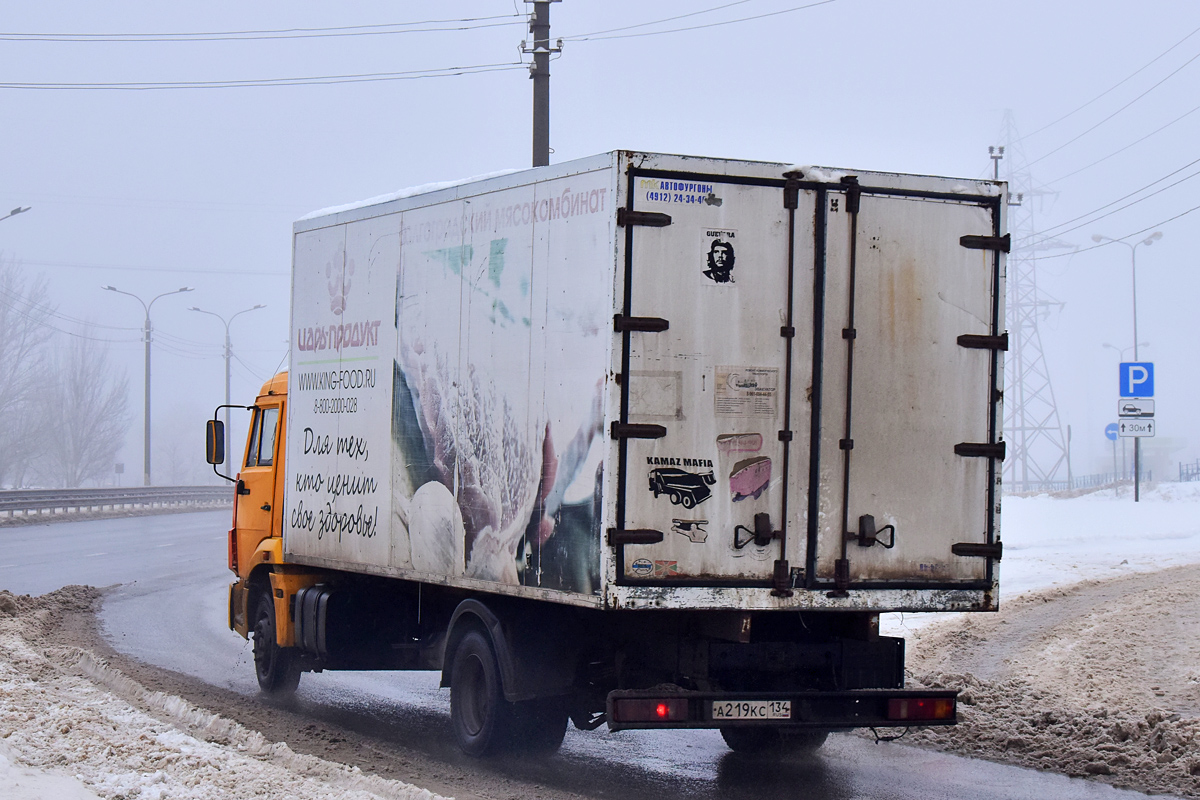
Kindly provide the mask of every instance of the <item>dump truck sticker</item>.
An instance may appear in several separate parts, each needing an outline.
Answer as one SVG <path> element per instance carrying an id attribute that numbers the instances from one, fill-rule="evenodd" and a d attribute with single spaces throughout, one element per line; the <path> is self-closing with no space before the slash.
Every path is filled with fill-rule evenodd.
<path id="1" fill-rule="evenodd" d="M 672 467 L 663 467 L 651 470 L 649 474 L 649 488 L 655 498 L 665 494 L 672 503 L 690 509 L 704 502 L 712 496 L 710 487 L 717 481 L 712 470 L 702 473 L 694 473 Z"/>

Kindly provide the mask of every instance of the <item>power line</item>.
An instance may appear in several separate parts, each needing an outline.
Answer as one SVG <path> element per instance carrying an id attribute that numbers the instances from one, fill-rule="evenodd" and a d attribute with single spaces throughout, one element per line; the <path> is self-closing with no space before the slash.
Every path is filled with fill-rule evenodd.
<path id="1" fill-rule="evenodd" d="M 1056 148 L 1029 162 L 1031 166 L 1058 152 L 1104 124 L 1149 94 L 1195 61 L 1200 58 L 1199 52 L 1182 65 L 1139 95 L 1112 113 L 1081 133 Z"/>
<path id="2" fill-rule="evenodd" d="M 689 13 L 637 24 L 580 34 L 573 36 L 562 37 L 564 41 L 583 41 L 590 37 L 619 32 L 655 25 L 710 13 L 734 6 L 740 5 L 753 0 L 737 0 L 732 2 Z"/>
<path id="3" fill-rule="evenodd" d="M 1119 237 L 1116 241 L 1121 241 L 1139 236 L 1143 234 L 1164 226 L 1183 217 L 1200 210 L 1200 204 L 1171 217 L 1153 224 L 1140 230 Z M 1106 241 L 1098 244 L 1069 252 L 1038 257 L 1041 260 L 1070 256 L 1111 245 L 1113 241 Z"/>
<path id="4" fill-rule="evenodd" d="M 1173 120 L 1163 125 L 1131 143 L 1087 165 L 1047 182 L 1047 185 L 1052 185 L 1093 167 L 1115 156 L 1148 139 L 1165 129 L 1181 121 L 1192 114 L 1200 110 L 1200 106 L 1196 106 Z"/>
<path id="5" fill-rule="evenodd" d="M 1039 231 L 1037 235 L 1044 235 L 1043 241 L 1073 231 L 1144 201 L 1199 175 L 1200 171 L 1195 172 L 1179 180 L 1128 204 L 1074 227 L 1063 230 L 1058 229 L 1084 219 L 1115 204 L 1134 196 L 1200 162 L 1200 159 L 1197 159 L 1138 189 L 1097 208 L 1069 220 Z"/>
<path id="6" fill-rule="evenodd" d="M 135 82 L 89 83 L 46 83 L 0 82 L 0 89 L 51 90 L 103 90 L 132 91 L 198 89 L 216 89 L 337 84 L 405 80 L 445 77 L 520 69 L 527 67 L 519 62 L 463 66 L 411 71 L 341 75 L 217 81 Z"/>
<path id="7" fill-rule="evenodd" d="M 523 14 L 505 14 L 485 17 L 420 21 L 405 23 L 389 23 L 369 25 L 234 31 L 179 32 L 171 33 L 38 33 L 0 32 L 0 41 L 66 42 L 81 43 L 138 43 L 283 40 L 297 39 L 389 35 L 428 32 L 450 32 L 482 29 L 523 24 Z M 443 27 L 416 27 L 425 25 L 434 25 Z"/>
<path id="8" fill-rule="evenodd" d="M 723 21 L 657 31 L 611 35 L 597 35 L 574 37 L 573 41 L 599 41 L 616 39 L 635 38 L 698 30 L 746 22 L 778 16 L 829 4 L 837 2 L 839 0 L 818 0 L 818 1 L 777 11 Z"/>
<path id="9" fill-rule="evenodd" d="M 112 344 L 119 344 L 140 342 L 140 339 L 110 339 L 91 336 L 61 328 L 49 322 L 44 318 L 32 316 L 30 312 L 34 307 L 21 308 L 6 299 L 0 298 L 0 302 L 16 313 L 33 323 L 59 333 L 77 338 Z M 92 326 L 84 324 L 85 329 Z"/>
<path id="10" fill-rule="evenodd" d="M 1065 120 L 1104 97 L 1130 80 L 1151 66 L 1199 32 L 1200 28 L 1196 28 L 1180 40 L 1138 69 L 1111 87 L 1075 109 L 1045 125 L 1023 136 L 1022 141 L 1031 137 Z"/>
<path id="11" fill-rule="evenodd" d="M 64 314 L 58 310 L 56 306 L 46 303 L 36 303 L 18 294 L 0 288 L 0 302 L 12 309 L 17 310 L 19 305 L 23 305 L 27 310 L 40 312 L 44 316 L 56 318 L 64 322 L 92 328 L 102 328 L 117 331 L 133 332 L 140 331 L 140 327 L 115 326 L 102 324 Z"/>

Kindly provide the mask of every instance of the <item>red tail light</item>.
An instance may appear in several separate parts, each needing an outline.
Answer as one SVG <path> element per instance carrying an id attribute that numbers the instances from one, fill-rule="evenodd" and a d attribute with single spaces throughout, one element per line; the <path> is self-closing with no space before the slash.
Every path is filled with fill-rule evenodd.
<path id="1" fill-rule="evenodd" d="M 954 698 L 938 697 L 940 698 L 894 698 L 888 700 L 888 719 L 898 721 L 941 720 L 953 719 L 956 711 L 956 702 Z"/>
<path id="2" fill-rule="evenodd" d="M 681 698 L 646 699 L 620 698 L 614 701 L 613 711 L 616 722 L 663 722 L 687 720 L 689 707 L 687 699 Z"/>

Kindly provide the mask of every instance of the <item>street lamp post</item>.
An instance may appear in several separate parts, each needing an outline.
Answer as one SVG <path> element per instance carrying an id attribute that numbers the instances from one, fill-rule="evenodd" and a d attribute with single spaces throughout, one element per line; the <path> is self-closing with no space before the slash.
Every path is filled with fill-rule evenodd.
<path id="1" fill-rule="evenodd" d="M 22 207 L 18 206 L 10 211 L 9 213 L 1 217 L 0 216 L 0 221 L 7 219 L 21 213 L 31 210 L 31 207 Z"/>
<path id="2" fill-rule="evenodd" d="M 233 320 L 242 314 L 266 307 L 262 303 L 235 313 L 227 320 L 219 314 L 193 306 L 189 310 L 213 316 L 220 320 L 225 326 L 225 348 L 224 352 L 225 368 L 225 446 L 226 457 L 232 460 L 230 417 L 231 390 L 230 386 L 231 372 L 230 365 L 232 353 L 230 334 L 230 326 Z"/>
<path id="3" fill-rule="evenodd" d="M 1136 248 L 1140 245 L 1149 246 L 1163 237 L 1162 231 L 1156 231 L 1144 239 L 1131 244 L 1125 241 L 1111 238 L 1096 233 L 1092 237 L 1093 241 L 1097 243 L 1106 242 L 1122 244 L 1131 250 L 1132 301 L 1134 362 L 1138 361 L 1138 338 L 1137 315 L 1136 280 Z M 1134 496 L 1135 502 L 1140 502 L 1140 437 L 1136 437 L 1134 448 Z"/>
<path id="4" fill-rule="evenodd" d="M 111 285 L 102 287 L 102 289 L 133 297 L 143 306 L 145 314 L 143 333 L 145 345 L 144 410 L 144 486 L 151 486 L 151 354 L 152 328 L 150 314 L 151 308 L 156 300 L 169 295 L 193 291 L 192 287 L 185 287 L 158 295 L 151 300 L 148 304 L 137 295 L 117 289 Z"/>

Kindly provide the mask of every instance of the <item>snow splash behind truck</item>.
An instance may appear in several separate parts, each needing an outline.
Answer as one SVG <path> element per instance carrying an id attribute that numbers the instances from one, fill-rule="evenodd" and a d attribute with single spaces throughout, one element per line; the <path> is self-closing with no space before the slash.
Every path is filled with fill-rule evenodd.
<path id="1" fill-rule="evenodd" d="M 904 690 L 903 640 L 878 635 L 880 611 L 994 611 L 998 604 L 1000 433 L 1002 380 L 1005 214 L 1002 183 L 621 152 L 319 212 L 295 223 L 290 371 L 267 384 L 255 405 L 230 536 L 230 626 L 253 640 L 259 681 L 268 692 L 294 690 L 301 671 L 332 669 L 440 669 L 459 745 L 473 755 L 511 746 L 555 750 L 570 719 L 580 728 L 714 727 L 735 750 L 774 751 L 818 746 L 830 729 L 954 723 L 956 693 Z M 210 423 L 210 461 L 220 461 L 218 424 Z"/>

